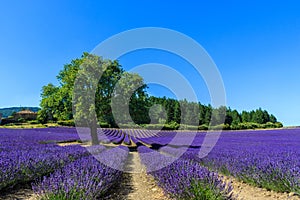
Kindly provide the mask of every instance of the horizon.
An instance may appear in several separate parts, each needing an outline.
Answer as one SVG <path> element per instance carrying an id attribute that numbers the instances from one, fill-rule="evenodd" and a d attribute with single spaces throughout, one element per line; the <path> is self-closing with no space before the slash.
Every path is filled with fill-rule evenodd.
<path id="1" fill-rule="evenodd" d="M 17 2 L 1 2 L 0 22 L 2 33 L 0 51 L 1 79 L 0 108 L 15 107 L 39 107 L 40 97 L 42 86 L 52 83 L 58 85 L 56 77 L 60 70 L 73 59 L 78 58 L 85 52 L 91 52 L 99 43 L 116 34 L 130 29 L 144 27 L 165 27 L 183 33 L 195 40 L 205 49 L 216 64 L 224 82 L 227 101 L 226 106 L 241 112 L 261 108 L 276 116 L 277 120 L 281 122 L 286 126 L 295 126 L 300 125 L 299 117 L 300 109 L 300 96 L 297 92 L 300 86 L 298 75 L 300 71 L 300 61 L 299 57 L 300 47 L 300 3 L 296 1 L 288 1 L 284 3 L 255 1 L 250 3 L 242 3 L 238 1 L 220 2 L 216 4 L 208 2 L 198 2 L 173 4 L 167 1 L 163 2 L 158 1 L 144 2 L 132 1 L 128 3 L 68 1 L 56 3 L 35 1 L 30 4 L 21 1 Z M 196 89 L 198 99 L 201 103 L 206 105 L 211 102 L 210 94 L 202 77 L 197 76 L 190 63 L 185 60 L 167 52 L 148 49 L 149 50 L 131 52 L 119 58 L 120 63 L 126 71 L 144 63 L 161 63 L 171 66 L 185 76 Z M 150 95 L 161 97 L 165 96 L 173 98 L 174 94 L 166 88 L 151 85 L 148 91 Z"/>

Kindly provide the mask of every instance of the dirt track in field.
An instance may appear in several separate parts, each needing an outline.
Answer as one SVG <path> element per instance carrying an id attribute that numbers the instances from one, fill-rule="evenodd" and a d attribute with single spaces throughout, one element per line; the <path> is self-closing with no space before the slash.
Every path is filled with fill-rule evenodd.
<path id="1" fill-rule="evenodd" d="M 8 190 L 0 194 L 0 200 L 36 200 L 37 198 L 37 197 L 32 190 L 30 185 L 21 185 L 23 186 L 18 186 L 11 190 Z"/>
<path id="2" fill-rule="evenodd" d="M 121 180 L 120 184 L 116 185 L 110 192 L 111 194 L 105 199 L 110 200 L 110 199 L 114 200 L 167 200 L 169 199 L 164 193 L 161 188 L 158 187 L 154 179 L 150 176 L 146 174 L 145 167 L 141 164 L 138 152 L 130 152 L 127 160 L 125 164 L 125 172 Z"/>

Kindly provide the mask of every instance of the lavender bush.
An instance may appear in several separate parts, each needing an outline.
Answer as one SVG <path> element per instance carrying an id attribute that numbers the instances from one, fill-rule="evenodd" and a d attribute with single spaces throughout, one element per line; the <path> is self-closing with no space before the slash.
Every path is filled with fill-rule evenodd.
<path id="1" fill-rule="evenodd" d="M 33 184 L 33 190 L 43 199 L 87 199 L 87 200 L 99 198 L 114 184 L 118 181 L 122 173 L 122 171 L 106 166 L 98 161 L 95 157 L 91 156 L 87 156 L 77 160 L 67 165 L 63 168 L 54 172 L 48 177 L 44 177 L 42 181 L 37 183 Z M 117 148 L 110 150 L 104 151 L 96 155 L 102 158 L 110 159 L 108 160 L 114 164 L 113 167 L 121 169 L 128 154 L 128 148 L 122 147 L 122 149 Z"/>
<path id="2" fill-rule="evenodd" d="M 154 152 L 154 151 L 144 146 L 140 146 L 138 150 L 140 154 L 142 162 L 146 165 L 147 169 L 151 171 L 150 174 L 154 176 L 158 183 L 168 194 L 177 199 L 231 199 L 233 198 L 231 194 L 232 188 L 231 184 L 226 184 L 222 179 L 222 177 L 219 177 L 217 173 L 209 171 L 206 167 L 201 166 L 197 163 L 192 161 L 183 159 L 179 159 L 167 166 L 159 170 L 153 171 L 150 169 L 156 165 L 156 164 L 166 162 L 171 158 L 158 153 L 159 152 L 153 153 L 157 156 L 147 156 L 147 153 Z"/>
<path id="3" fill-rule="evenodd" d="M 11 187 L 17 184 L 34 180 L 44 175 L 51 173 L 56 169 L 62 167 L 66 164 L 88 154 L 84 147 L 76 146 L 61 147 L 50 141 L 59 141 L 68 140 L 66 141 L 77 139 L 76 135 L 68 132 L 70 130 L 66 129 L 66 134 L 62 134 L 60 131 L 64 131 L 64 129 L 19 129 L 15 130 L 9 129 L 0 129 L 0 190 L 1 190 L 7 187 Z"/>
<path id="4" fill-rule="evenodd" d="M 227 131 L 223 132 L 217 144 L 207 157 L 200 159 L 198 158 L 199 148 L 190 148 L 183 154 L 181 158 L 184 159 L 194 160 L 211 169 L 216 170 L 226 175 L 231 175 L 242 181 L 246 182 L 255 186 L 262 187 L 271 190 L 282 192 L 294 192 L 300 194 L 300 129 L 288 129 L 286 130 L 273 130 L 251 131 Z M 176 156 L 179 152 L 183 151 L 181 147 L 176 148 L 164 147 L 160 151 Z M 194 145 L 200 146 L 203 144 L 194 142 Z M 200 134 L 197 138 L 201 137 Z"/>

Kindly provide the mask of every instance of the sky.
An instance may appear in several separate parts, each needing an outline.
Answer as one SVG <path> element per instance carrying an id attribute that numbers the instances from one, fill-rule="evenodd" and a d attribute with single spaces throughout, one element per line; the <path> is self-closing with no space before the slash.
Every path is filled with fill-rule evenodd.
<path id="1" fill-rule="evenodd" d="M 91 52 L 99 43 L 116 34 L 130 29 L 146 27 L 159 27 L 171 29 L 182 33 L 196 41 L 202 46 L 214 61 L 221 75 L 225 88 L 227 106 L 239 111 L 256 109 L 260 107 L 275 115 L 285 126 L 300 125 L 300 22 L 300 3 L 296 1 L 215 1 L 173 1 L 169 0 L 121 1 L 26 1 L 4 1 L 0 2 L 0 107 L 25 106 L 39 106 L 41 87 L 49 83 L 58 84 L 56 76 L 61 69 L 73 59 L 80 57 L 83 52 Z M 196 78 L 193 66 L 185 60 L 168 52 L 149 49 L 129 53 L 118 59 L 124 69 L 129 70 L 138 65 L 145 63 L 161 63 L 174 68 L 190 82 L 197 94 L 198 99 L 202 103 L 207 104 L 211 102 L 210 94 L 201 76 Z M 174 96 L 169 90 L 153 84 L 149 88 L 149 93 L 158 96 Z"/>

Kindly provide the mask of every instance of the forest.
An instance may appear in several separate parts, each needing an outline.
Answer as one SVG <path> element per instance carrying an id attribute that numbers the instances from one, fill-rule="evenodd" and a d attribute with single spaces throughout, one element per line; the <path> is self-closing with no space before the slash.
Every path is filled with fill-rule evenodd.
<path id="1" fill-rule="evenodd" d="M 151 129 L 196 129 L 200 130 L 215 129 L 244 129 L 267 128 L 278 128 L 283 126 L 282 123 L 278 122 L 275 116 L 260 108 L 249 111 L 238 111 L 229 107 L 223 106 L 215 108 L 210 105 L 205 105 L 198 102 L 190 102 L 186 99 L 178 100 L 166 97 L 156 97 L 148 95 L 147 90 L 147 85 L 143 82 L 143 78 L 136 74 L 126 72 L 122 67 L 117 60 L 111 61 L 98 56 L 87 53 L 83 53 L 81 58 L 74 59 L 68 64 L 66 64 L 57 76 L 59 83 L 58 87 L 50 83 L 42 88 L 40 109 L 38 112 L 38 120 L 42 123 L 53 121 L 57 122 L 62 125 L 74 126 L 74 120 L 86 125 L 93 123 L 102 127 L 119 128 L 136 128 L 143 127 Z M 90 122 L 90 109 L 95 110 L 97 122 Z M 89 98 L 95 100 L 92 104 L 84 105 Z M 92 90 L 94 91 L 94 96 L 89 96 Z M 122 112 L 128 108 L 129 114 Z M 80 92 L 80 96 L 76 95 L 76 90 Z M 113 107 L 119 108 L 114 112 Z M 79 86 L 75 82 L 80 82 Z M 92 79 L 91 76 L 96 77 Z"/>

